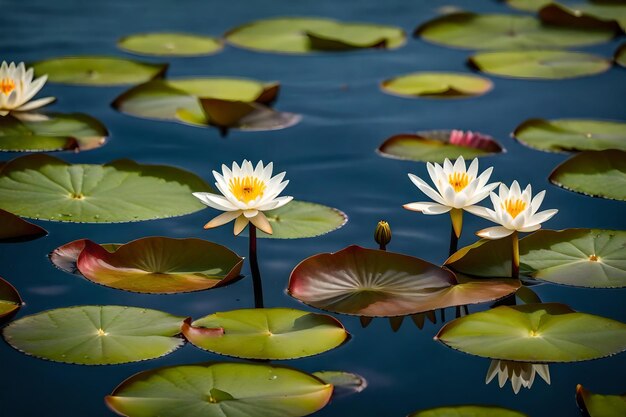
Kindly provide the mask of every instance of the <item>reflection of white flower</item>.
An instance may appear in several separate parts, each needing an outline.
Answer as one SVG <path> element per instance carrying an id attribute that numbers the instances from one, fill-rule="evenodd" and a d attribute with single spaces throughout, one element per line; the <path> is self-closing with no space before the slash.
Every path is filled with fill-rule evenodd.
<path id="1" fill-rule="evenodd" d="M 531 232 L 540 229 L 542 223 L 548 220 L 555 215 L 559 210 L 553 209 L 537 212 L 545 196 L 545 191 L 541 191 L 531 200 L 532 192 L 530 185 L 522 192 L 517 181 L 513 181 L 510 189 L 501 183 L 499 190 L 499 196 L 492 192 L 490 195 L 494 208 L 493 210 L 482 207 L 476 207 L 468 208 L 469 212 L 492 221 L 501 225 L 484 229 L 476 233 L 478 236 L 489 239 L 497 239 L 505 237 L 517 231 L 522 232 Z"/>
<path id="2" fill-rule="evenodd" d="M 290 202 L 294 198 L 290 196 L 278 197 L 290 181 L 282 181 L 285 175 L 285 171 L 272 177 L 273 164 L 269 163 L 266 167 L 261 160 L 254 168 L 251 162 L 244 160 L 241 166 L 234 162 L 230 170 L 226 165 L 222 165 L 222 174 L 212 171 L 216 181 L 215 185 L 223 196 L 211 193 L 199 192 L 192 194 L 208 206 L 226 212 L 213 219 L 205 225 L 205 229 L 220 226 L 235 219 L 234 232 L 237 236 L 250 222 L 265 233 L 272 234 L 272 228 L 263 212 L 281 207 Z"/>
<path id="3" fill-rule="evenodd" d="M 522 387 L 530 389 L 537 374 L 548 384 L 550 384 L 550 376 L 549 369 L 547 364 L 534 364 L 525 362 L 521 362 L 501 360 L 492 360 L 488 370 L 485 382 L 487 384 L 497 376 L 500 389 L 504 386 L 509 379 L 516 395 Z"/>
<path id="4" fill-rule="evenodd" d="M 48 97 L 28 102 L 41 90 L 47 79 L 46 75 L 33 80 L 34 71 L 33 68 L 25 69 L 24 63 L 21 63 L 16 66 L 14 62 L 7 64 L 4 60 L 0 67 L 0 116 L 5 116 L 11 111 L 16 111 L 21 112 L 34 110 L 50 103 L 56 99 L 53 97 Z"/>

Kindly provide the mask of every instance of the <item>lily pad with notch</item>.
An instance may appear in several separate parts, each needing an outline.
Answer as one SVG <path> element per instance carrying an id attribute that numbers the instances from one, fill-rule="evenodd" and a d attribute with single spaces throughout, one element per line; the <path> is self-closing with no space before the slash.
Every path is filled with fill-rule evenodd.
<path id="1" fill-rule="evenodd" d="M 9 243 L 30 241 L 48 235 L 47 231 L 39 226 L 29 222 L 7 211 L 0 209 L 0 243 Z"/>
<path id="2" fill-rule="evenodd" d="M 616 36 L 626 31 L 626 6 L 624 3 L 612 2 L 594 2 L 590 2 L 568 5 L 556 2 L 551 2 L 539 10 L 539 16 L 542 21 L 552 25 L 560 25 L 572 28 L 590 29 L 599 29 L 612 30 Z"/>
<path id="3" fill-rule="evenodd" d="M 411 98 L 467 98 L 482 95 L 490 91 L 493 87 L 493 83 L 488 79 L 476 75 L 463 73 L 435 72 L 417 72 L 403 75 L 386 80 L 381 83 L 381 88 L 383 92 L 394 95 Z"/>
<path id="4" fill-rule="evenodd" d="M 189 57 L 209 55 L 219 52 L 223 49 L 223 44 L 221 40 L 217 38 L 209 36 L 185 33 L 173 33 L 159 32 L 157 33 L 143 33 L 130 35 L 122 38 L 118 41 L 118 47 L 125 51 L 140 55 L 171 57 Z"/>
<path id="5" fill-rule="evenodd" d="M 584 388 L 582 385 L 578 384 L 576 388 L 576 402 L 583 416 L 584 417 L 617 417 L 626 415 L 626 394 L 618 395 L 607 395 L 594 393 Z"/>
<path id="6" fill-rule="evenodd" d="M 23 302 L 17 290 L 7 281 L 1 278 L 0 279 L 0 319 L 7 317 L 13 314 L 23 306 Z"/>

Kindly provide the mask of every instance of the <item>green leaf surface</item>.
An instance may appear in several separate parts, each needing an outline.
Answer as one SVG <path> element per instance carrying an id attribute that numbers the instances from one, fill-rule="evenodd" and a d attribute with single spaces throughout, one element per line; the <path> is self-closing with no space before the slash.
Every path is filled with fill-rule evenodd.
<path id="1" fill-rule="evenodd" d="M 36 225 L 26 221 L 15 215 L 0 208 L 0 243 L 15 242 L 19 242 L 33 240 L 47 235 L 47 231 L 44 229 Z"/>
<path id="2" fill-rule="evenodd" d="M 493 88 L 492 82 L 488 79 L 471 74 L 461 73 L 435 72 L 417 72 L 396 77 L 383 81 L 381 85 L 383 92 L 404 97 L 414 98 L 418 97 L 437 98 L 466 98 L 485 94 Z"/>
<path id="3" fill-rule="evenodd" d="M 185 57 L 209 55 L 221 51 L 223 47 L 222 41 L 214 37 L 182 33 L 142 33 L 124 37 L 118 41 L 118 47 L 125 51 L 141 55 L 172 57 Z"/>
<path id="4" fill-rule="evenodd" d="M 22 306 L 23 302 L 19 294 L 15 288 L 8 282 L 0 277 L 0 319 L 6 317 L 15 312 Z"/>
<path id="5" fill-rule="evenodd" d="M 342 371 L 319 371 L 312 374 L 328 384 L 332 384 L 334 388 L 333 396 L 335 397 L 347 394 L 362 392 L 368 385 L 367 380 L 363 377 L 354 373 Z"/>
<path id="6" fill-rule="evenodd" d="M 546 5 L 551 3 L 551 0 L 504 0 L 507 5 L 515 9 L 530 12 L 536 12 Z"/>
<path id="7" fill-rule="evenodd" d="M 434 408 L 418 411 L 409 415 L 408 417 L 529 417 L 525 414 L 512 410 L 494 406 L 464 405 L 460 405 L 458 406 L 447 406 Z"/>
<path id="8" fill-rule="evenodd" d="M 576 401 L 584 417 L 620 417 L 626 415 L 626 394 L 618 395 L 606 395 L 593 393 L 579 384 L 576 389 Z"/>

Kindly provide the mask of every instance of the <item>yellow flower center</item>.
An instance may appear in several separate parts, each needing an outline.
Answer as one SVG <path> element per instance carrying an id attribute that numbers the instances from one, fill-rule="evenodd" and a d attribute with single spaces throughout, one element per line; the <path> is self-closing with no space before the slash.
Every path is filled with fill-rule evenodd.
<path id="1" fill-rule="evenodd" d="M 502 204 L 502 208 L 506 210 L 510 214 L 512 218 L 516 218 L 527 206 L 526 202 L 520 199 L 511 200 L 513 199 L 506 199 Z"/>
<path id="2" fill-rule="evenodd" d="M 461 191 L 468 185 L 469 181 L 469 176 L 465 173 L 457 172 L 453 172 L 455 173 L 450 174 L 448 178 L 449 183 L 457 193 Z"/>
<path id="3" fill-rule="evenodd" d="M 5 95 L 9 95 L 15 88 L 15 81 L 11 78 L 2 78 L 4 79 L 0 79 L 0 92 L 1 92 Z"/>
<path id="4" fill-rule="evenodd" d="M 241 177 L 232 178 L 229 182 L 229 187 L 232 194 L 240 201 L 247 203 L 259 197 L 262 197 L 266 187 L 266 184 L 262 181 L 255 177 L 249 176 Z"/>

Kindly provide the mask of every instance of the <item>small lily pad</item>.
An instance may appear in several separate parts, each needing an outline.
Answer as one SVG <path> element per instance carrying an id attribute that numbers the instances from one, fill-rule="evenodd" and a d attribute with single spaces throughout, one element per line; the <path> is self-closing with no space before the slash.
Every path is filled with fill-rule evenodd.
<path id="1" fill-rule="evenodd" d="M 525 11 L 532 12 L 536 12 L 546 5 L 551 3 L 551 0 L 504 0 L 507 5 L 515 9 Z"/>
<path id="2" fill-rule="evenodd" d="M 502 146 L 492 137 L 478 133 L 455 130 L 420 131 L 414 134 L 401 134 L 395 135 L 386 140 L 378 149 L 379 153 L 384 156 L 396 159 L 409 160 L 425 162 L 443 162 L 446 158 L 455 159 L 460 155 L 467 159 L 492 155 L 503 152 Z"/>
<path id="3" fill-rule="evenodd" d="M 619 65 L 623 67 L 626 67 L 626 43 L 622 43 L 618 48 L 615 53 L 614 57 L 614 61 Z"/>
<path id="4" fill-rule="evenodd" d="M 19 242 L 33 240 L 47 235 L 47 231 L 44 229 L 36 225 L 24 220 L 13 214 L 4 210 L 0 209 L 0 243 Z"/>
<path id="5" fill-rule="evenodd" d="M 14 313 L 22 306 L 23 302 L 19 294 L 15 288 L 8 282 L 0 277 L 0 319 L 8 316 Z"/>
<path id="6" fill-rule="evenodd" d="M 483 72 L 493 75 L 505 77 L 528 79 L 567 79 L 593 75 L 607 71 L 612 66 L 611 62 L 603 57 L 586 53 L 565 51 L 535 50 L 527 50 L 523 51 L 485 52 L 471 56 L 468 61 L 471 66 Z"/>
<path id="7" fill-rule="evenodd" d="M 172 352 L 184 344 L 184 340 L 176 336 L 180 333 L 184 318 L 175 316 L 155 310 L 120 306 L 76 306 L 51 310 L 25 317 L 11 323 L 3 329 L 3 336 L 11 346 L 25 354 L 57 362 L 88 365 L 102 365 L 126 363 L 158 358 Z"/>
<path id="8" fill-rule="evenodd" d="M 485 94 L 493 88 L 492 82 L 488 79 L 471 74 L 459 73 L 435 72 L 417 72 L 415 73 L 407 74 L 383 81 L 381 85 L 383 92 L 404 97 L 414 98 L 418 97 L 435 98 L 466 98 Z"/>
<path id="9" fill-rule="evenodd" d="M 223 47 L 222 41 L 214 37 L 183 33 L 143 33 L 128 36 L 123 38 L 118 41 L 118 47 L 129 52 L 141 55 L 172 57 L 185 57 L 209 55 L 221 51 Z"/>
<path id="10" fill-rule="evenodd" d="M 284 308 L 271 308 L 267 309 L 246 309 L 215 313 L 184 325 L 183 332 L 188 341 L 200 348 L 216 353 L 235 357 L 251 359 L 284 360 L 316 355 L 335 348 L 345 342 L 349 336 L 342 324 L 331 316 Z"/>
<path id="11" fill-rule="evenodd" d="M 171 217 L 192 213 L 206 208 L 190 193 L 198 191 L 212 192 L 211 187 L 194 174 L 173 167 L 154 165 L 141 165 L 129 160 L 119 160 L 104 165 L 70 164 L 54 157 L 42 154 L 33 154 L 14 159 L 6 163 L 0 171 L 0 208 L 21 216 L 38 219 L 72 222 L 107 223 L 136 221 Z"/>
<path id="12" fill-rule="evenodd" d="M 87 115 L 78 113 L 70 114 L 48 113 L 40 120 L 21 120 L 10 115 L 0 118 L 0 151 L 23 152 L 44 152 L 65 150 L 80 151 L 94 149 L 104 145 L 108 136 L 108 131 L 99 121 Z"/>
<path id="13" fill-rule="evenodd" d="M 617 35 L 626 30 L 626 5 L 615 2 L 599 3 L 601 2 L 590 2 L 571 5 L 567 5 L 555 2 L 548 4 L 539 10 L 539 16 L 543 22 L 555 25 L 561 25 L 573 28 L 579 28 L 583 29 L 592 28 L 611 30 Z"/>
<path id="14" fill-rule="evenodd" d="M 529 16 L 509 14 L 478 14 L 466 12 L 460 12 L 442 16 L 428 22 L 417 28 L 414 34 L 429 42 L 450 47 L 472 49 L 486 49 L 490 50 L 503 49 L 508 50 L 538 48 L 563 48 L 592 45 L 609 41 L 614 37 L 614 30 L 602 28 L 575 28 L 545 24 L 533 16 Z"/>
<path id="15" fill-rule="evenodd" d="M 363 377 L 354 373 L 342 371 L 319 371 L 312 374 L 328 384 L 332 384 L 334 388 L 333 396 L 338 397 L 349 394 L 362 392 L 368 385 L 367 380 Z"/>
<path id="16" fill-rule="evenodd" d="M 591 196 L 626 201 L 626 151 L 616 150 L 606 150 L 604 151 L 586 151 L 575 155 L 561 164 L 551 173 L 549 178 L 552 183 L 568 190 Z"/>
<path id="17" fill-rule="evenodd" d="M 36 76 L 47 75 L 50 82 L 75 85 L 98 86 L 113 86 L 135 84 L 145 82 L 155 78 L 162 78 L 167 70 L 168 65 L 143 62 L 122 58 L 103 56 L 82 56 L 80 57 L 72 57 L 54 58 L 33 63 Z"/>
<path id="18" fill-rule="evenodd" d="M 598 120 L 576 119 L 559 119 L 555 120 L 531 119 L 524 122 L 516 128 L 513 134 L 516 139 L 521 143 L 532 148 L 550 152 L 599 150 L 616 149 L 626 151 L 626 123 Z"/>
<path id="19" fill-rule="evenodd" d="M 626 324 L 608 318 L 577 312 L 565 305 L 556 303 L 528 304 L 521 306 L 502 306 L 486 311 L 471 314 L 448 323 L 440 330 L 436 338 L 449 347 L 470 354 L 495 359 L 536 363 L 569 362 L 581 361 L 601 358 L 619 353 L 626 350 Z"/>
<path id="20" fill-rule="evenodd" d="M 576 389 L 576 401 L 584 417 L 620 417 L 626 415 L 626 394 L 618 395 L 606 395 L 593 393 L 579 384 Z"/>
<path id="21" fill-rule="evenodd" d="M 495 406 L 462 405 L 458 406 L 451 406 L 439 407 L 418 411 L 409 415 L 408 417 L 528 417 L 527 415 L 516 411 Z"/>
<path id="22" fill-rule="evenodd" d="M 262 364 L 234 363 L 210 363 L 208 364 L 173 366 L 141 372 L 131 377 L 118 386 L 113 393 L 105 398 L 106 404 L 119 415 L 130 417 L 180 417 L 183 408 L 186 417 L 252 417 L 258 416 L 269 417 L 301 417 L 316 412 L 327 404 L 333 392 L 333 386 L 311 375 L 292 369 Z"/>

